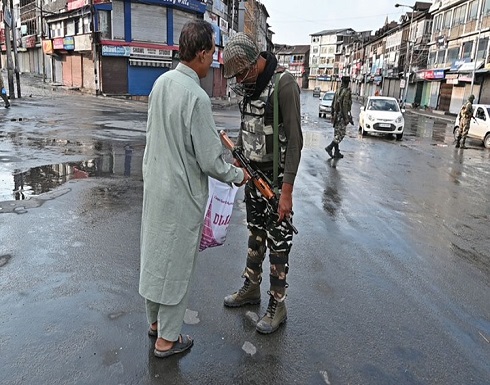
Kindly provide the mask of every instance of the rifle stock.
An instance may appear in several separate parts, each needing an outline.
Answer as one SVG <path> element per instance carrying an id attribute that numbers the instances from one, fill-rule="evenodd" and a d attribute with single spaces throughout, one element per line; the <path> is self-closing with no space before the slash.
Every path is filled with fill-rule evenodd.
<path id="1" fill-rule="evenodd" d="M 221 129 L 220 134 L 221 140 L 225 147 L 231 151 L 233 156 L 240 164 L 243 167 L 244 171 L 248 173 L 255 186 L 264 197 L 272 209 L 277 211 L 277 198 L 272 187 L 265 178 L 261 176 L 260 172 L 253 167 L 248 159 L 245 157 L 240 149 L 236 148 L 234 144 L 225 132 Z M 297 235 L 298 231 L 292 223 L 290 217 L 284 219 L 293 232 Z"/>

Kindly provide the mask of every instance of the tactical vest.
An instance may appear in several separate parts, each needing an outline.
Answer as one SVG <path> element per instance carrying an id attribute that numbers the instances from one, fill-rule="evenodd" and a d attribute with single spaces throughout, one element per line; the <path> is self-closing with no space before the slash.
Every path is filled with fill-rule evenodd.
<path id="1" fill-rule="evenodd" d="M 241 131 L 242 144 L 244 155 L 249 159 L 255 162 L 273 162 L 273 123 L 266 125 L 265 122 L 266 108 L 269 102 L 272 101 L 276 75 L 280 79 L 285 72 L 276 72 L 267 86 L 258 99 L 252 100 L 245 98 L 240 107 L 242 116 Z M 279 123 L 278 127 L 279 135 L 279 167 L 284 169 L 287 140 L 284 129 L 283 124 Z M 274 106 L 274 108 L 279 108 L 279 106 Z"/>

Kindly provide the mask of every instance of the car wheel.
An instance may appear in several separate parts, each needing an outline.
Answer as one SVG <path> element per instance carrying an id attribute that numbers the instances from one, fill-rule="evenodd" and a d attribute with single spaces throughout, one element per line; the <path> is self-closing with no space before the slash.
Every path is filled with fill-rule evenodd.
<path id="1" fill-rule="evenodd" d="M 319 118 L 323 117 L 322 116 L 321 112 L 320 114 L 319 112 Z"/>
<path id="2" fill-rule="evenodd" d="M 402 139 L 403 135 L 403 133 L 399 133 L 401 134 L 396 134 L 396 140 L 398 140 L 398 141 Z"/>
<path id="3" fill-rule="evenodd" d="M 460 130 L 458 126 L 456 126 L 453 131 L 454 138 L 456 141 L 460 133 Z"/>
<path id="4" fill-rule="evenodd" d="M 490 148 L 490 133 L 487 133 L 484 139 L 484 144 L 485 148 Z"/>

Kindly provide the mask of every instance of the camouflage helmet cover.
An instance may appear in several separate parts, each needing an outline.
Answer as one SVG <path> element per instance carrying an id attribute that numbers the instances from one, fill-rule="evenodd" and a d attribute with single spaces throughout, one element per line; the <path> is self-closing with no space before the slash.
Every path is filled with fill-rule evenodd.
<path id="1" fill-rule="evenodd" d="M 469 101 L 472 102 L 474 101 L 475 97 L 474 95 L 470 95 L 468 98 Z"/>
<path id="2" fill-rule="evenodd" d="M 253 40 L 249 36 L 242 32 L 240 32 L 230 38 L 227 44 L 224 48 L 223 54 L 224 68 L 224 78 L 232 78 L 241 72 L 252 66 L 256 62 L 260 52 Z"/>

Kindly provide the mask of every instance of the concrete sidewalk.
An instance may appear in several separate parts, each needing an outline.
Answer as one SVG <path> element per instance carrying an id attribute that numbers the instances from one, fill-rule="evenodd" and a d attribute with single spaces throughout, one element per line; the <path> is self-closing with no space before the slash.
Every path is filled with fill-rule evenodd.
<path id="1" fill-rule="evenodd" d="M 407 108 L 406 111 L 407 114 L 410 114 L 422 116 L 435 120 L 439 120 L 444 121 L 450 123 L 454 123 L 456 119 L 456 116 L 443 111 L 434 110 L 430 111 L 430 110 L 419 109 Z"/>

